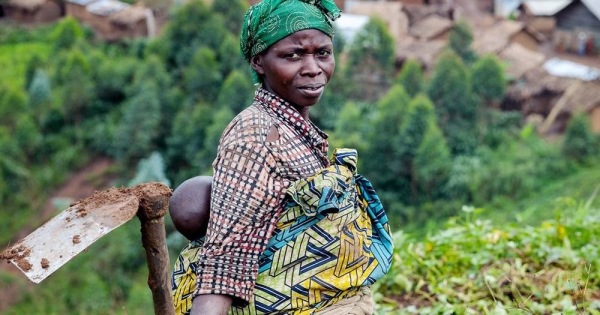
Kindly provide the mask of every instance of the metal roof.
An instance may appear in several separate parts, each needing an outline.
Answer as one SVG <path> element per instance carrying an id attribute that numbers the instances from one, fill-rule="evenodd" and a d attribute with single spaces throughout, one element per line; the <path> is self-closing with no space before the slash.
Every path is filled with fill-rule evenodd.
<path id="1" fill-rule="evenodd" d="M 523 3 L 527 5 L 533 15 L 540 16 L 553 16 L 574 1 L 570 0 L 524 0 Z"/>
<path id="2" fill-rule="evenodd" d="M 586 6 L 600 21 L 600 1 L 598 0 L 581 0 L 584 5 L 586 5 Z"/>
<path id="3" fill-rule="evenodd" d="M 586 81 L 598 80 L 600 77 L 600 70 L 592 67 L 577 63 L 571 61 L 558 58 L 553 58 L 545 62 L 543 66 L 544 68 L 549 74 L 561 77 L 575 78 L 580 79 Z"/>
<path id="4" fill-rule="evenodd" d="M 86 7 L 87 11 L 88 11 L 94 14 L 103 16 L 107 16 L 120 11 L 131 6 L 128 4 L 120 1 L 112 0 L 100 0 L 91 4 Z"/>
<path id="5" fill-rule="evenodd" d="M 98 0 L 67 0 L 67 2 L 72 3 L 83 6 L 86 6 Z"/>

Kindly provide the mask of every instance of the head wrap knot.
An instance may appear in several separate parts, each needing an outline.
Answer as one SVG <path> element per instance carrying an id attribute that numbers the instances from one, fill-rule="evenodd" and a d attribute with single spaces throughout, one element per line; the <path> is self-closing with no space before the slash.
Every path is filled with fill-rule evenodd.
<path id="1" fill-rule="evenodd" d="M 307 29 L 318 29 L 332 38 L 334 34 L 331 22 L 340 16 L 341 12 L 332 0 L 265 0 L 252 6 L 246 13 L 240 37 L 240 48 L 245 60 L 249 61 L 251 57 L 265 50 L 278 41 L 296 32 Z M 252 71 L 254 82 L 259 83 L 258 73 Z"/>

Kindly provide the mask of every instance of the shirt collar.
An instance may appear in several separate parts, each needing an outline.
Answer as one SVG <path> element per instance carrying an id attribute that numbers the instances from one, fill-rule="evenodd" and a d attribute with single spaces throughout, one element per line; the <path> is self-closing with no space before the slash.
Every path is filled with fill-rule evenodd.
<path id="1" fill-rule="evenodd" d="M 255 93 L 255 99 L 257 104 L 280 119 L 285 122 L 301 135 L 309 141 L 313 147 L 321 151 L 320 153 L 324 155 L 326 160 L 328 145 L 327 139 L 328 135 L 318 128 L 312 121 L 304 119 L 297 110 L 286 101 L 275 94 L 268 91 L 260 86 Z"/>

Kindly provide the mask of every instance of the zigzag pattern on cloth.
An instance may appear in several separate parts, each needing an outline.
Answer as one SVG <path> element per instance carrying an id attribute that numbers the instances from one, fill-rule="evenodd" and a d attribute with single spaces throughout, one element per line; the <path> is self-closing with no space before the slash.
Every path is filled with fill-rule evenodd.
<path id="1" fill-rule="evenodd" d="M 237 315 L 256 314 L 285 311 L 296 315 L 309 314 L 328 306 L 343 298 L 353 296 L 363 286 L 372 284 L 389 270 L 392 259 L 393 246 L 388 220 L 380 201 L 371 183 L 361 175 L 356 174 L 357 153 L 352 149 L 336 149 L 331 160 L 332 165 L 310 178 L 295 182 L 288 190 L 289 199 L 282 212 L 266 249 L 259 261 L 259 273 L 254 293 L 254 299 L 248 307 L 230 312 Z"/>

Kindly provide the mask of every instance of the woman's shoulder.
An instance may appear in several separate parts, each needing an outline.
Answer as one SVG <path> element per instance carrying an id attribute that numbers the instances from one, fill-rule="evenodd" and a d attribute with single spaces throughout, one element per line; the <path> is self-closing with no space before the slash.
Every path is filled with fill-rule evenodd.
<path id="1" fill-rule="evenodd" d="M 272 126 L 275 124 L 274 118 L 259 107 L 253 105 L 246 108 L 235 117 L 224 130 L 221 140 L 221 145 L 229 145 L 235 143 L 247 143 L 251 142 L 260 143 L 264 143 Z"/>

